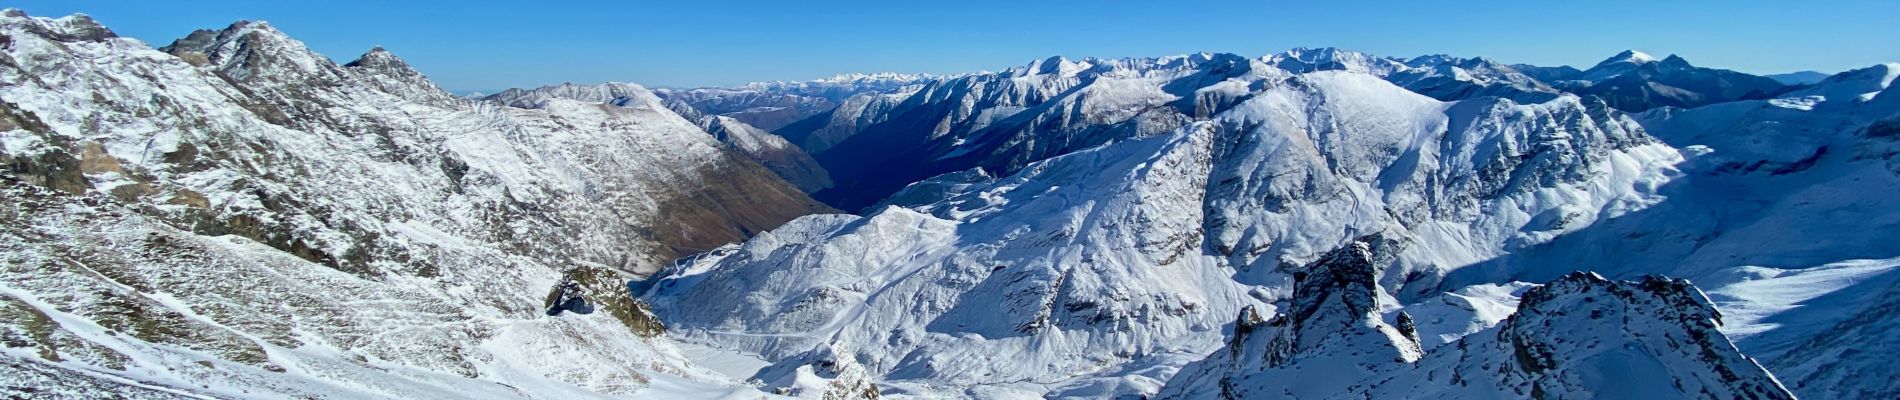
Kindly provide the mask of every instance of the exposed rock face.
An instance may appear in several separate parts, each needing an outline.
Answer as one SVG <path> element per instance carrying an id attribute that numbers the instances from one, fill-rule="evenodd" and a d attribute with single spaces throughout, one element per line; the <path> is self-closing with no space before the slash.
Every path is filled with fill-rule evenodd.
<path id="1" fill-rule="evenodd" d="M 387 50 L 372 50 L 348 65 L 337 65 L 262 22 L 240 22 L 220 31 L 198 31 L 158 52 L 134 40 L 117 38 L 82 16 L 46 20 L 11 11 L 0 23 L 0 162 L 5 164 L 4 265 L 2 328 L 36 347 L 31 353 L 92 376 L 119 376 L 210 396 L 243 397 L 246 390 L 310 396 L 341 383 L 362 397 L 531 397 L 581 388 L 600 393 L 632 395 L 657 376 L 735 387 L 737 383 L 691 366 L 664 342 L 645 338 L 664 329 L 621 289 L 626 281 L 680 255 L 738 241 L 800 215 L 827 209 L 644 94 L 620 108 L 555 99 L 532 111 L 455 100 Z M 588 318 L 550 320 L 540 316 L 539 295 L 571 267 L 608 311 Z M 427 373 L 390 380 L 390 369 Z"/>
<path id="2" fill-rule="evenodd" d="M 1498 325 L 1427 353 L 1420 352 L 1409 316 L 1400 311 L 1398 327 L 1384 324 L 1374 303 L 1381 298 L 1371 272 L 1372 243 L 1363 238 L 1311 264 L 1296 284 L 1288 311 L 1263 322 L 1251 309 L 1236 320 L 1228 347 L 1184 368 L 1160 393 L 1160 398 L 1245 399 L 1274 398 L 1444 398 L 1511 398 L 1534 399 L 1591 398 L 1686 398 L 1794 399 L 1770 373 L 1736 349 L 1719 330 L 1721 316 L 1698 289 L 1684 281 L 1652 276 L 1636 282 L 1613 282 L 1591 273 L 1576 273 L 1525 292 L 1516 313 Z"/>
<path id="3" fill-rule="evenodd" d="M 1868 379 L 1869 374 L 1885 377 L 1895 374 L 1883 361 L 1896 353 L 1841 333 L 1892 325 L 1897 320 L 1877 312 L 1894 282 L 1897 252 L 1886 244 L 1900 239 L 1900 198 L 1885 193 L 1900 193 L 1900 169 L 1895 168 L 1900 145 L 1887 126 L 1900 111 L 1900 64 L 1882 64 L 1838 74 L 1821 83 L 1771 99 L 1730 102 L 1691 109 L 1659 108 L 1637 116 L 1657 140 L 1683 150 L 1676 176 L 1657 192 L 1666 200 L 1495 260 L 1447 276 L 1448 288 L 1483 282 L 1551 280 L 1567 274 L 1570 263 L 1582 263 L 1613 279 L 1659 273 L 1692 279 L 1709 291 L 1730 318 L 1723 328 L 1748 355 L 1758 358 L 1797 394 L 1810 398 L 1893 397 L 1900 394 L 1894 379 Z"/>
<path id="4" fill-rule="evenodd" d="M 1610 281 L 1592 273 L 1574 273 L 1525 293 L 1516 313 L 1492 331 L 1478 333 L 1428 354 L 1422 360 L 1366 381 L 1335 398 L 1512 398 L 1571 399 L 1596 398 L 1681 398 L 1794 399 L 1794 395 L 1752 359 L 1741 354 L 1718 329 L 1722 317 L 1702 293 L 1686 281 L 1650 276 L 1635 282 Z"/>
<path id="5" fill-rule="evenodd" d="M 1452 245 L 1407 247 L 1396 255 L 1379 279 L 1403 301 L 1445 289 L 1435 285 L 1437 277 L 1454 268 L 1489 259 L 1587 226 L 1610 208 L 1653 203 L 1653 188 L 1635 183 L 1661 181 L 1678 156 L 1649 137 L 1635 121 L 1616 111 L 1569 96 L 1534 105 L 1490 98 L 1444 103 L 1405 90 L 1374 76 L 1334 71 L 1301 74 L 1240 104 L 1217 119 L 1234 132 L 1219 144 L 1205 203 L 1206 251 L 1226 257 L 1244 283 L 1273 284 L 1285 278 L 1284 265 L 1301 265 L 1355 237 L 1376 232 L 1415 243 L 1457 243 Z"/>
<path id="6" fill-rule="evenodd" d="M 1257 315 L 1245 314 L 1235 322 L 1234 333 L 1225 352 L 1217 351 L 1207 359 L 1185 367 L 1159 395 L 1163 398 L 1316 398 L 1340 393 L 1350 385 L 1393 365 L 1414 361 L 1423 353 L 1414 337 L 1380 319 L 1380 309 L 1391 304 L 1376 282 L 1375 246 L 1396 246 L 1376 236 L 1362 237 L 1303 268 L 1294 282 L 1293 296 L 1284 312 L 1260 323 Z"/>

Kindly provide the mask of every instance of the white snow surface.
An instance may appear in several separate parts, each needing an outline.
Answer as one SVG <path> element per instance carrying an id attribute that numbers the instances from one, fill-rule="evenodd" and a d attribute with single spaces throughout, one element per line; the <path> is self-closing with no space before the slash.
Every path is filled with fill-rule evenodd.
<path id="1" fill-rule="evenodd" d="M 1626 114 L 1553 88 L 1496 61 L 1429 56 L 1406 61 L 1332 49 L 1300 49 L 1258 59 L 1212 54 L 1118 60 L 1049 58 L 1001 72 L 938 79 L 882 74 L 732 88 L 651 91 L 634 84 L 569 85 L 490 96 L 525 109 L 453 98 L 382 48 L 339 66 L 261 22 L 196 33 L 161 51 L 115 36 L 81 15 L 50 20 L 8 11 L 0 20 L 1 153 L 10 164 L 0 228 L 0 364 L 6 385 L 50 386 L 77 397 L 102 384 L 129 398 L 357 398 L 849 398 L 876 390 L 895 397 L 1014 398 L 1214 397 L 1229 389 L 1269 397 L 1489 398 L 1728 397 L 1892 398 L 1900 392 L 1891 363 L 1900 284 L 1893 244 L 1900 225 L 1900 98 L 1892 88 L 1900 63 L 1849 71 L 1775 98 Z M 767 153 L 797 145 L 960 166 L 907 187 L 862 215 L 810 214 L 744 241 L 680 260 L 630 287 L 668 325 L 666 336 L 644 337 L 615 313 L 543 318 L 538 303 L 566 265 L 605 271 L 604 292 L 616 293 L 621 279 L 663 267 L 665 211 L 724 181 L 712 171 L 763 170 L 726 149 Z M 1668 62 L 1630 51 L 1592 69 L 1593 73 Z M 780 140 L 752 122 L 807 119 L 807 130 Z M 1351 256 L 1351 279 L 1314 280 L 1344 257 Z"/>
<path id="2" fill-rule="evenodd" d="M 8 9 L 0 19 L 0 100 L 5 100 L 0 158 L 27 168 L 6 173 L 0 247 L 0 335 L 7 338 L 3 392 L 14 393 L 25 385 L 123 385 L 97 389 L 137 397 L 296 398 L 455 398 L 762 397 L 759 389 L 692 363 L 665 337 L 643 337 L 610 312 L 549 318 L 541 314 L 542 297 L 570 265 L 590 268 L 607 290 L 668 260 L 665 244 L 649 232 L 678 198 L 695 196 L 714 171 L 764 171 L 732 157 L 715 139 L 639 90 L 623 108 L 554 99 L 535 111 L 456 100 L 381 48 L 340 66 L 262 22 L 241 22 L 223 30 L 197 32 L 161 52 L 133 39 L 118 38 L 86 17 L 43 18 Z M 597 299 L 610 310 L 631 302 L 617 294 Z"/>
<path id="3" fill-rule="evenodd" d="M 1225 328 L 1239 309 L 1284 299 L 1291 293 L 1284 265 L 1299 265 L 1362 234 L 1385 233 L 1403 242 L 1380 266 L 1379 281 L 1389 287 L 1417 290 L 1396 299 L 1435 294 L 1435 276 L 1586 226 L 1597 218 L 1639 209 L 1657 200 L 1650 191 L 1671 174 L 1677 153 L 1652 141 L 1630 118 L 1564 97 L 1542 104 L 1520 105 L 1507 100 L 1436 101 L 1363 73 L 1324 71 L 1292 76 L 1270 84 L 1220 115 L 1166 134 L 1125 140 L 1031 164 L 1007 178 L 968 180 L 937 202 L 906 201 L 860 216 L 811 216 L 749 241 L 683 262 L 644 296 L 679 335 L 791 365 L 809 362 L 798 356 L 819 345 L 847 348 L 894 393 L 980 397 L 1153 395 L 1178 366 L 1218 347 Z M 1488 310 L 1441 329 L 1440 344 L 1494 323 L 1503 317 Z M 1036 66 L 1059 72 L 1068 65 L 1057 59 Z"/>

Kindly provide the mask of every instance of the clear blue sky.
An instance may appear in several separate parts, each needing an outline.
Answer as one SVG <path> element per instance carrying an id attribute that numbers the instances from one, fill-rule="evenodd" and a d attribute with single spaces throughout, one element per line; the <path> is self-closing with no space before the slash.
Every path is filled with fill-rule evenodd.
<path id="1" fill-rule="evenodd" d="M 81 1 L 13 0 L 4 3 L 38 16 L 86 12 L 121 34 L 161 46 L 198 28 L 220 28 L 238 19 L 265 20 L 335 60 L 348 61 L 374 45 L 383 45 L 447 88 L 463 90 L 627 80 L 654 86 L 724 85 L 763 80 L 803 80 L 850 72 L 913 72 L 946 73 L 998 70 L 1048 56 L 1089 57 L 1158 56 L 1203 51 L 1261 55 L 1299 46 L 1333 46 L 1393 57 L 1441 53 L 1537 64 L 1587 66 L 1624 49 L 1680 55 L 1697 64 L 1758 73 L 1776 73 L 1810 69 L 1831 72 L 1900 60 L 1900 0 L 1845 0 L 1804 3 L 1772 1 L 1425 1 L 1383 2 L 1326 0 L 1180 1 L 803 1 L 799 0 L 575 1 L 180 1 Z"/>

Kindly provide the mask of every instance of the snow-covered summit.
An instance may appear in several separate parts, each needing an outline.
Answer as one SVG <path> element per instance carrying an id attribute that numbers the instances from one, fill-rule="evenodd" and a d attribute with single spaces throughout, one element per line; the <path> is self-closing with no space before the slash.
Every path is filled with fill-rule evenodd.
<path id="1" fill-rule="evenodd" d="M 847 73 L 806 81 L 787 81 L 753 82 L 738 86 L 742 89 L 767 90 L 808 90 L 815 87 L 854 87 L 861 88 L 902 86 L 936 78 L 929 74 L 918 74 L 887 72 L 877 73 Z"/>
<path id="2" fill-rule="evenodd" d="M 1264 62 L 1295 73 L 1328 70 L 1341 70 L 1382 76 L 1404 67 L 1403 60 L 1374 56 L 1369 54 L 1329 47 L 1315 48 L 1305 48 L 1301 47 L 1263 57 Z"/>
<path id="3" fill-rule="evenodd" d="M 1659 59 L 1646 53 L 1633 50 L 1626 50 L 1610 57 L 1598 63 L 1597 66 L 1601 66 L 1613 64 L 1626 63 L 1640 64 L 1658 61 Z M 1671 58 L 1675 57 L 1672 53 Z"/>
<path id="4" fill-rule="evenodd" d="M 693 108 L 697 113 L 731 117 L 767 131 L 776 131 L 786 126 L 834 109 L 853 96 L 881 94 L 902 91 L 907 87 L 938 78 L 925 74 L 878 73 L 869 74 L 853 73 L 806 81 L 787 81 L 755 82 L 733 87 L 711 87 L 676 89 L 659 89 L 655 92 L 662 97 Z"/>
<path id="5" fill-rule="evenodd" d="M 1393 305 L 1378 284 L 1380 258 L 1390 256 L 1403 243 L 1373 235 L 1357 239 L 1320 257 L 1297 272 L 1288 306 L 1269 319 L 1260 321 L 1249 308 L 1234 322 L 1233 333 L 1226 346 L 1203 360 L 1186 366 L 1157 396 L 1161 398 L 1314 398 L 1339 394 L 1352 384 L 1390 366 L 1418 359 L 1422 353 L 1408 316 L 1396 325 L 1385 323 L 1379 312 Z"/>
<path id="6" fill-rule="evenodd" d="M 507 106 L 523 108 L 543 108 L 550 102 L 557 99 L 571 100 L 590 103 L 602 103 L 625 107 L 664 108 L 661 98 L 652 91 L 639 84 L 620 82 L 610 82 L 598 84 L 581 84 L 567 83 L 531 89 L 512 88 L 484 97 L 483 100 L 496 102 Z"/>

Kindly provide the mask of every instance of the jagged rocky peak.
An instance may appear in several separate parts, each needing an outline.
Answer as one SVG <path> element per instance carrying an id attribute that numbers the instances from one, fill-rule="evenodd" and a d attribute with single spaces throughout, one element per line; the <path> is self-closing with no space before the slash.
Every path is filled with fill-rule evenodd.
<path id="1" fill-rule="evenodd" d="M 228 78 L 241 83 L 253 84 L 260 83 L 294 84 L 301 81 L 318 80 L 339 80 L 343 74 L 334 62 L 313 52 L 303 44 L 263 21 L 240 20 L 219 31 L 199 30 L 158 49 L 196 65 L 211 67 Z"/>
<path id="2" fill-rule="evenodd" d="M 86 14 L 78 13 L 55 19 L 38 19 L 30 16 L 22 10 L 14 8 L 5 8 L 0 14 L 4 16 L 8 24 L 24 24 L 28 31 L 59 41 L 87 41 L 96 42 L 119 37 L 116 33 L 98 23 Z"/>
<path id="3" fill-rule="evenodd" d="M 1377 283 L 1381 261 L 1395 256 L 1405 243 L 1377 234 L 1360 237 L 1296 271 L 1293 292 L 1285 311 L 1263 322 L 1255 308 L 1244 309 L 1236 319 L 1227 349 L 1185 367 L 1158 395 L 1162 398 L 1198 399 L 1211 398 L 1314 398 L 1338 393 L 1354 383 L 1377 372 L 1418 359 L 1422 353 L 1415 331 L 1385 323 L 1379 311 L 1392 305 Z"/>
<path id="4" fill-rule="evenodd" d="M 1576 397 L 1612 394 L 1618 388 L 1634 390 L 1631 394 L 1647 393 L 1643 397 L 1676 395 L 1685 398 L 1793 399 L 1793 395 L 1753 359 L 1743 355 L 1719 329 L 1723 317 L 1708 298 L 1689 281 L 1653 275 L 1631 282 L 1610 280 L 1591 272 L 1576 272 L 1524 293 L 1516 313 L 1499 327 L 1498 340 L 1511 347 L 1511 353 L 1533 392 L 1552 394 L 1569 393 Z"/>
<path id="5" fill-rule="evenodd" d="M 1353 398 L 1536 398 L 1540 399 L 1649 398 L 1791 399 L 1795 398 L 1775 377 L 1741 352 L 1719 331 L 1721 316 L 1701 291 L 1685 280 L 1650 275 L 1633 282 L 1613 281 L 1591 272 L 1575 272 L 1524 293 L 1515 313 L 1495 328 L 1495 334 L 1474 334 L 1433 352 L 1410 368 L 1398 369 L 1349 390 Z"/>
<path id="6" fill-rule="evenodd" d="M 1398 60 L 1379 57 L 1368 54 L 1331 47 L 1311 48 L 1300 47 L 1276 54 L 1266 56 L 1263 61 L 1282 69 L 1298 73 L 1337 70 L 1384 75 L 1403 68 L 1404 64 Z"/>
<path id="7" fill-rule="evenodd" d="M 752 377 L 776 394 L 801 398 L 817 398 L 827 400 L 875 400 L 881 398 L 880 390 L 876 382 L 876 378 L 850 356 L 851 352 L 836 344 L 822 346 L 795 357 L 796 362 L 765 368 Z"/>
<path id="8" fill-rule="evenodd" d="M 1331 251 L 1294 273 L 1294 291 L 1287 310 L 1267 322 L 1268 327 L 1280 328 L 1282 335 L 1274 340 L 1274 345 L 1266 355 L 1269 366 L 1289 365 L 1304 353 L 1338 343 L 1324 338 L 1338 333 L 1356 337 L 1368 333 L 1359 328 L 1371 327 L 1388 337 L 1396 353 L 1386 358 L 1409 361 L 1418 357 L 1419 347 L 1416 342 L 1404 343 L 1403 335 L 1394 336 L 1397 330 L 1383 322 L 1378 315 L 1383 303 L 1389 300 L 1377 282 L 1381 274 L 1381 266 L 1394 257 L 1404 246 L 1403 242 L 1376 233 L 1358 238 L 1338 249 Z"/>
<path id="9" fill-rule="evenodd" d="M 1062 76 L 1071 76 L 1094 67 L 1094 59 L 1073 60 L 1060 56 L 1052 56 L 1045 59 L 1035 61 L 1023 66 L 1010 69 L 1004 74 L 1013 77 L 1023 77 L 1043 75 Z"/>
<path id="10" fill-rule="evenodd" d="M 438 87 L 423 74 L 410 66 L 407 62 L 381 46 L 376 46 L 367 52 L 345 65 L 367 79 L 369 83 L 385 92 L 415 101 L 437 104 L 445 104 L 457 102 L 455 96 Z"/>
<path id="11" fill-rule="evenodd" d="M 373 47 L 355 60 L 346 64 L 344 66 L 368 69 L 386 73 L 404 75 L 420 75 L 403 60 L 379 45 Z"/>

